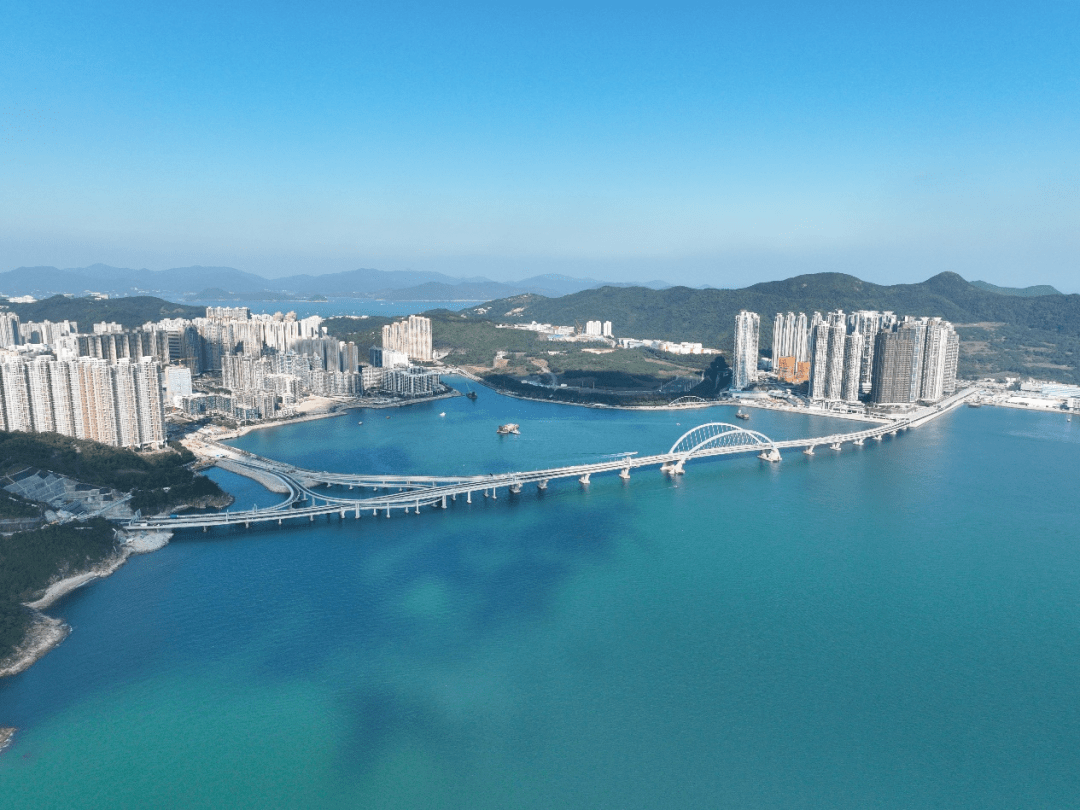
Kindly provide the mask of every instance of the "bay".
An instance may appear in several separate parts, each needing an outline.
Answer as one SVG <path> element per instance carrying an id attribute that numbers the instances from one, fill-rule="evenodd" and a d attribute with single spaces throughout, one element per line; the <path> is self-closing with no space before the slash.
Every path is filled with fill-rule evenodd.
<path id="1" fill-rule="evenodd" d="M 767 464 L 751 457 L 692 463 L 678 480 L 641 470 L 627 483 L 612 475 L 550 487 L 415 515 L 178 535 L 165 550 L 133 559 L 114 576 L 69 595 L 51 611 L 73 625 L 71 637 L 24 674 L 0 682 L 0 724 L 20 727 L 14 746 L 0 756 L 4 807 L 310 807 L 465 808 L 1068 807 L 1080 793 L 1080 553 L 1076 502 L 1080 465 L 1080 426 L 1058 415 L 966 408 L 886 441 Z M 236 442 L 246 449 L 317 469 L 382 472 L 493 472 L 591 460 L 622 451 L 660 452 L 700 421 L 731 421 L 732 409 L 634 413 L 506 399 L 481 388 L 476 403 L 460 398 L 255 431 Z M 832 433 L 849 422 L 755 410 L 750 426 L 776 438 Z M 277 500 L 252 481 L 213 470 L 241 506 Z M 522 436 L 495 436 L 497 423 L 519 422 Z"/>

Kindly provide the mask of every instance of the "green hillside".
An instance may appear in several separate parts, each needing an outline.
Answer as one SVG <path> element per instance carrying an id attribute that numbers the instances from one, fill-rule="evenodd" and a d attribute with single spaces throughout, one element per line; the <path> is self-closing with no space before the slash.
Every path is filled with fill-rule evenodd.
<path id="1" fill-rule="evenodd" d="M 984 281 L 974 280 L 969 283 L 977 288 L 1003 295 L 1017 296 L 1022 297 L 1029 297 L 1051 295 L 1059 295 L 1063 294 L 1051 285 L 1037 285 L 1021 288 L 1001 287 Z"/>
<path id="2" fill-rule="evenodd" d="M 93 323 L 104 321 L 119 323 L 128 328 L 138 327 L 149 321 L 156 321 L 165 318 L 192 318 L 205 316 L 206 308 L 173 303 L 151 296 L 138 296 L 101 300 L 87 297 L 75 298 L 59 295 L 32 303 L 23 304 L 0 301 L 23 322 L 57 321 L 72 320 L 78 322 L 81 330 L 89 332 Z"/>
<path id="3" fill-rule="evenodd" d="M 960 375 L 967 377 L 1010 374 L 1020 374 L 1080 383 L 1076 358 L 1080 356 L 1080 295 L 1012 296 L 980 289 L 953 273 L 942 273 L 922 283 L 886 286 L 873 284 L 845 274 L 823 273 L 758 284 L 739 290 L 672 288 L 662 290 L 605 287 L 551 299 L 529 294 L 490 302 L 460 313 L 470 320 L 571 324 L 594 320 L 612 320 L 615 335 L 640 338 L 698 341 L 730 353 L 734 318 L 741 308 L 761 314 L 761 348 L 766 351 L 771 345 L 772 319 L 777 311 L 814 311 L 870 309 L 890 310 L 902 315 L 939 316 L 954 322 L 962 339 Z"/>
<path id="4" fill-rule="evenodd" d="M 196 459 L 186 448 L 176 444 L 169 450 L 153 454 L 141 454 L 125 449 L 51 433 L 0 432 L 0 475 L 9 475 L 29 467 L 46 469 L 91 485 L 108 487 L 121 491 L 138 490 L 130 502 L 131 507 L 149 512 L 157 512 L 193 501 L 208 500 L 228 504 L 229 496 L 211 479 L 195 474 L 186 466 Z"/>

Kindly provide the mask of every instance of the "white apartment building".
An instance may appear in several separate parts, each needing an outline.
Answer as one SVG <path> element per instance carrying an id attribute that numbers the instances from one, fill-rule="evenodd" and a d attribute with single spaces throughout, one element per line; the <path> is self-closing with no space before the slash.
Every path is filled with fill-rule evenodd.
<path id="1" fill-rule="evenodd" d="M 732 389 L 743 390 L 757 380 L 757 372 L 759 348 L 760 319 L 757 313 L 742 310 L 736 317 L 734 341 Z"/>
<path id="2" fill-rule="evenodd" d="M 429 361 L 433 360 L 431 321 L 425 317 L 411 314 L 406 320 L 385 325 L 382 332 L 382 348 L 403 353 L 413 360 L 422 361 Z"/>
<path id="3" fill-rule="evenodd" d="M 154 359 L 148 357 L 136 363 L 126 360 L 114 363 L 92 358 L 70 361 L 39 357 L 34 359 L 10 358 L 0 365 L 0 419 L 3 429 L 33 432 L 55 432 L 78 438 L 85 438 L 116 446 L 135 448 L 164 446 L 165 425 L 160 383 L 160 367 Z"/>

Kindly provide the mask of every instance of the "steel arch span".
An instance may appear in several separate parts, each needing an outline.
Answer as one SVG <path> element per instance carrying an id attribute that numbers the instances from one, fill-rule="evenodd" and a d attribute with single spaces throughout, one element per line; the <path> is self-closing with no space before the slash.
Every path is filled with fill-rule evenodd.
<path id="1" fill-rule="evenodd" d="M 707 423 L 696 427 L 683 434 L 671 447 L 669 455 L 681 456 L 680 463 L 690 459 L 694 454 L 700 451 L 724 448 L 744 448 L 748 450 L 758 448 L 775 450 L 774 442 L 762 433 L 727 423 Z"/>
<path id="2" fill-rule="evenodd" d="M 697 396 L 689 395 L 685 395 L 674 400 L 668 403 L 668 407 L 688 405 L 709 404 L 709 401 Z"/>

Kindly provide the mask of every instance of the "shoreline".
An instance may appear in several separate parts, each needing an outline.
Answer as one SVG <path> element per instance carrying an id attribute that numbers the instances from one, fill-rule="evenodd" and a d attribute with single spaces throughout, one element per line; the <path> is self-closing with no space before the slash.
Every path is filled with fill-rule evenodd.
<path id="1" fill-rule="evenodd" d="M 335 410 L 306 414 L 301 414 L 291 417 L 248 425 L 226 432 L 215 438 L 216 441 L 230 441 L 241 437 L 253 431 L 285 426 L 327 418 L 344 416 L 353 411 L 365 409 L 381 409 L 402 407 L 456 397 L 464 395 L 455 389 L 449 387 L 449 391 L 431 396 L 400 400 L 380 400 L 372 402 L 365 402 L 360 399 L 356 399 Z"/>
<path id="2" fill-rule="evenodd" d="M 497 394 L 520 400 L 587 408 L 611 410 L 640 411 L 680 411 L 705 409 L 717 407 L 749 407 L 786 413 L 818 416 L 879 424 L 886 424 L 895 420 L 856 414 L 842 414 L 822 409 L 785 407 L 772 404 L 768 405 L 755 403 L 751 401 L 706 401 L 677 406 L 665 405 L 611 405 L 602 403 L 570 402 L 531 396 L 498 388 L 485 380 L 455 367 L 453 373 L 465 377 Z"/>
<path id="3" fill-rule="evenodd" d="M 125 537 L 116 553 L 87 571 L 58 580 L 47 587 L 42 595 L 35 600 L 23 604 L 36 614 L 23 641 L 0 665 L 0 678 L 21 673 L 66 639 L 71 631 L 71 627 L 61 620 L 42 612 L 70 593 L 92 582 L 109 576 L 114 573 L 133 555 L 152 552 L 167 545 L 172 536 L 171 532 L 137 532 Z M 0 751 L 3 746 L 3 739 L 0 733 Z"/>
<path id="4" fill-rule="evenodd" d="M 67 638 L 71 631 L 71 627 L 61 620 L 37 612 L 23 641 L 0 667 L 0 677 L 15 675 L 24 671 Z"/>
<path id="5" fill-rule="evenodd" d="M 243 426 L 222 436 L 220 440 L 229 440 L 241 437 L 253 431 L 333 417 L 343 416 L 346 412 L 345 410 L 317 413 L 298 415 L 294 417 L 250 425 Z"/>
<path id="6" fill-rule="evenodd" d="M 254 480 L 270 492 L 288 495 L 291 491 L 280 479 L 273 475 L 238 463 L 230 459 L 224 458 L 214 458 L 212 460 L 215 466 L 228 472 Z"/>

